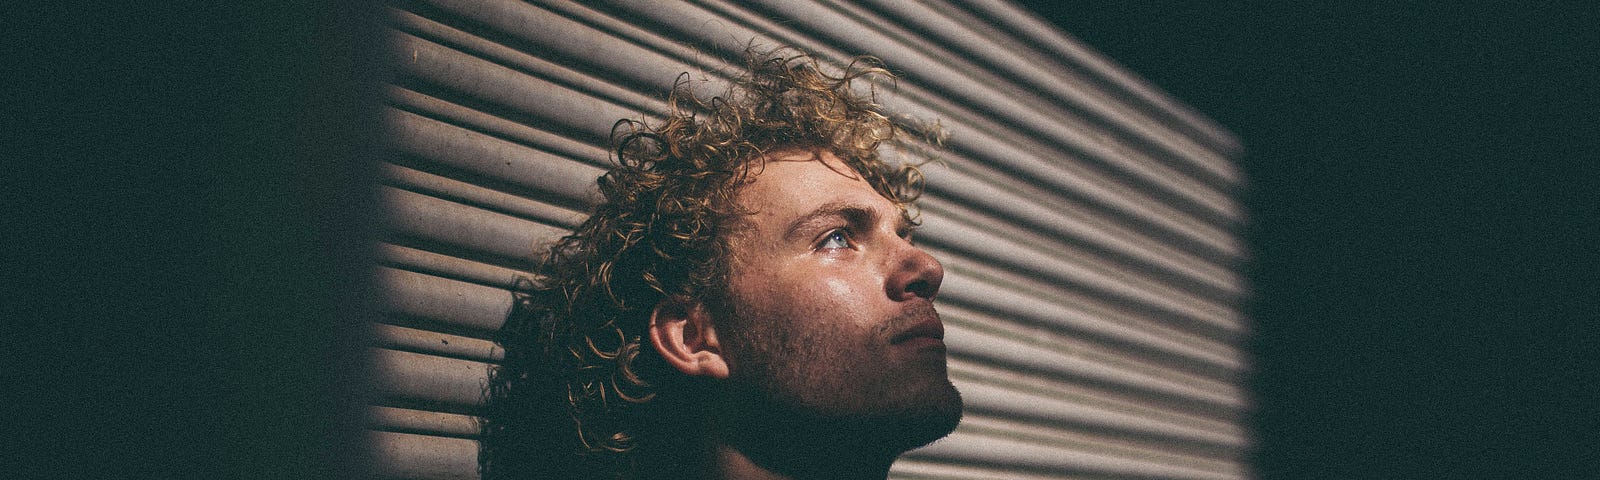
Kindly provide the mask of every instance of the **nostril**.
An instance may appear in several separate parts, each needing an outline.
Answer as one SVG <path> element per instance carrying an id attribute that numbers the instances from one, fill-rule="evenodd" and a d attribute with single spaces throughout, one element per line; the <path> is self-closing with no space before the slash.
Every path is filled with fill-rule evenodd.
<path id="1" fill-rule="evenodd" d="M 917 280 L 906 285 L 905 291 L 919 297 L 927 298 L 931 298 L 934 293 L 931 282 L 924 280 Z"/>

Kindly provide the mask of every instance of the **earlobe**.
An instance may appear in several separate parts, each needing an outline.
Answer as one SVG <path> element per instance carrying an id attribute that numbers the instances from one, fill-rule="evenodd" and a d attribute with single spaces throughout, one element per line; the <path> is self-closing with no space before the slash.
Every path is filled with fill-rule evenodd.
<path id="1" fill-rule="evenodd" d="M 663 300 L 653 309 L 649 325 L 649 337 L 656 350 L 666 362 L 685 374 L 723 379 L 729 376 L 728 366 L 721 353 L 715 329 L 703 304 L 681 297 L 670 297 Z"/>

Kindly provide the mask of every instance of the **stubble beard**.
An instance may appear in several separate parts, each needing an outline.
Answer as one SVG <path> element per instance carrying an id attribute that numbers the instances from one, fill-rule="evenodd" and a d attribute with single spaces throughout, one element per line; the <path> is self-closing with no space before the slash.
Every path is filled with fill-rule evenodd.
<path id="1" fill-rule="evenodd" d="M 960 421 L 962 408 L 961 396 L 949 380 L 946 362 L 941 353 L 936 360 L 922 357 L 906 358 L 887 343 L 891 335 L 937 314 L 930 302 L 914 304 L 898 317 L 879 323 L 870 335 L 853 334 L 828 323 L 824 329 L 800 319 L 778 318 L 731 301 L 726 311 L 731 324 L 725 347 L 733 367 L 725 399 L 740 428 L 753 432 L 770 432 L 784 437 L 765 440 L 811 445 L 822 450 L 852 451 L 893 457 L 948 435 Z M 829 312 L 812 312 L 812 318 Z"/>

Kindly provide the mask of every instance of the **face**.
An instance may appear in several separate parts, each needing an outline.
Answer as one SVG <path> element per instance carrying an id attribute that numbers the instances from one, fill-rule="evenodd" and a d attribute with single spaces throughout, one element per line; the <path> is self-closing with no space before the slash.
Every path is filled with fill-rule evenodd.
<path id="1" fill-rule="evenodd" d="M 899 209 L 830 153 L 801 152 L 774 156 L 739 193 L 735 201 L 752 213 L 730 238 L 731 256 L 723 337 L 732 382 L 745 386 L 768 411 L 828 424 L 847 425 L 909 438 L 881 439 L 888 442 L 905 441 L 910 449 L 948 434 L 960 419 L 961 399 L 947 377 L 943 328 L 932 302 L 944 274 L 940 262 L 911 244 L 910 228 Z"/>

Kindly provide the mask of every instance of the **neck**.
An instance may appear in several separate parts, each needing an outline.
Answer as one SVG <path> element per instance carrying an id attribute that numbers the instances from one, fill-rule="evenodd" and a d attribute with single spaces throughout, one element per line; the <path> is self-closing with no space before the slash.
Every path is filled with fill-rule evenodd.
<path id="1" fill-rule="evenodd" d="M 709 480 L 882 480 L 886 478 L 891 465 L 905 451 L 917 446 L 895 441 L 898 422 L 887 424 L 866 419 L 830 419 L 778 407 L 769 402 L 731 401 L 727 398 L 748 398 L 735 393 L 719 390 L 710 395 L 697 395 L 682 404 L 665 405 L 675 412 L 678 423 L 660 432 L 650 444 L 649 459 L 641 464 L 642 478 L 689 478 Z"/>
<path id="2" fill-rule="evenodd" d="M 881 480 L 887 477 L 888 471 L 896 456 L 890 455 L 869 455 L 859 450 L 852 452 L 806 450 L 789 445 L 771 446 L 767 448 L 743 449 L 727 442 L 719 442 L 710 446 L 709 451 L 705 452 L 705 462 L 701 478 L 721 480 L 811 480 L 829 479 L 850 480 Z"/>

